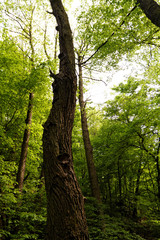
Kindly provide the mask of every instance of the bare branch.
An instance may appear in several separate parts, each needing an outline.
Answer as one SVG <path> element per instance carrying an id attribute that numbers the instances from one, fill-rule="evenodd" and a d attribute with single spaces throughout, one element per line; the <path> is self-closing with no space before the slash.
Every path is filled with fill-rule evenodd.
<path id="1" fill-rule="evenodd" d="M 27 30 L 24 28 L 27 26 L 20 17 L 18 17 L 15 15 L 5 10 L 7 16 L 10 17 L 10 18 L 18 23 L 23 32 L 25 32 L 25 35 L 26 33 L 29 37 L 29 34 Z M 21 21 L 23 23 L 25 27 L 22 26 Z"/>
<path id="2" fill-rule="evenodd" d="M 46 12 L 53 15 L 53 12 L 47 11 Z"/>
<path id="3" fill-rule="evenodd" d="M 95 81 L 103 82 L 106 86 L 108 86 L 106 82 L 102 80 L 88 77 L 82 77 L 84 78 Z"/>
<path id="4" fill-rule="evenodd" d="M 24 34 L 23 33 L 11 30 L 7 29 L 11 32 L 16 33 L 23 36 L 24 37 L 29 40 L 29 37 Z"/>
<path id="5" fill-rule="evenodd" d="M 48 60 L 50 60 L 51 59 L 47 51 L 46 45 L 47 31 L 47 25 L 45 20 L 45 25 L 44 34 L 44 38 L 43 45 L 45 54 Z"/>

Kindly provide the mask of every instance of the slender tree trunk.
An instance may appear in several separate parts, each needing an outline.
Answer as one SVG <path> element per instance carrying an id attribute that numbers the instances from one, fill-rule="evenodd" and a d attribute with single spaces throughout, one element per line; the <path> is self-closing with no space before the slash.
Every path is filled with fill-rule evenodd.
<path id="1" fill-rule="evenodd" d="M 26 123 L 26 127 L 24 132 L 23 141 L 22 145 L 21 152 L 20 160 L 18 169 L 17 178 L 18 187 L 20 191 L 21 192 L 22 192 L 24 179 L 25 171 L 26 162 L 28 150 L 29 141 L 31 125 L 32 115 L 33 104 L 33 100 L 34 96 L 33 93 L 30 93 L 29 96 L 29 102 L 27 114 Z"/>
<path id="2" fill-rule="evenodd" d="M 99 203 L 101 203 L 100 189 L 99 186 L 98 179 L 95 166 L 94 164 L 93 155 L 93 151 L 92 146 L 90 140 L 89 132 L 88 128 L 86 112 L 85 108 L 85 104 L 83 94 L 83 85 L 82 70 L 82 66 L 81 64 L 82 60 L 80 56 L 78 56 L 79 75 L 79 100 L 81 115 L 81 122 L 83 138 L 84 145 L 85 149 L 85 153 L 87 162 L 89 177 L 92 194 L 92 196 L 96 198 Z"/>
<path id="3" fill-rule="evenodd" d="M 62 4 L 61 0 L 50 0 L 54 15 L 56 18 L 58 25 L 60 48 L 60 66 L 59 73 L 55 75 L 52 71 L 50 75 L 54 78 L 53 89 L 54 96 L 52 108 L 49 116 L 44 126 L 43 140 L 44 160 L 44 168 L 46 189 L 48 206 L 47 207 L 47 233 L 46 240 L 85 240 L 89 239 L 87 225 L 84 210 L 84 204 L 83 197 L 78 184 L 73 168 L 71 145 L 71 140 L 74 117 L 76 98 L 76 85 L 75 62 L 72 35 L 67 15 Z"/>
<path id="4" fill-rule="evenodd" d="M 24 132 L 23 141 L 21 149 L 21 153 L 20 160 L 18 168 L 17 177 L 17 183 L 18 183 L 17 187 L 18 187 L 20 192 L 22 192 L 23 188 L 24 177 L 25 173 L 26 162 L 28 151 L 29 142 L 31 126 L 32 117 L 33 101 L 34 97 L 34 93 L 32 92 L 30 93 L 29 94 L 29 101 L 26 121 L 26 127 Z M 34 58 L 35 54 L 33 40 L 33 16 L 35 8 L 34 6 L 31 11 L 31 16 L 30 18 L 28 30 L 27 29 L 28 35 L 27 33 L 28 37 L 27 40 L 29 40 L 30 49 L 31 51 L 31 55 L 30 60 L 32 68 L 34 68 Z M 26 35 L 26 29 L 25 31 L 23 27 L 22 29 L 23 31 Z M 24 22 L 20 19 L 20 22 Z"/>
<path id="5" fill-rule="evenodd" d="M 57 52 L 58 38 L 58 34 L 56 34 L 55 39 L 55 44 L 54 57 L 55 61 L 57 58 Z"/>
<path id="6" fill-rule="evenodd" d="M 160 146 L 160 136 L 159 138 L 159 142 L 157 150 L 157 157 L 156 155 L 155 159 L 157 170 L 157 179 L 158 193 L 158 198 L 160 203 L 160 165 L 159 160 Z"/>
<path id="7" fill-rule="evenodd" d="M 112 209 L 112 195 L 111 188 L 110 177 L 108 176 L 107 184 L 108 184 L 109 200 L 110 210 Z"/>
<path id="8" fill-rule="evenodd" d="M 88 170 L 90 183 L 92 194 L 92 196 L 96 199 L 99 204 L 102 204 L 101 196 L 100 191 L 96 169 L 94 164 L 93 155 L 93 151 L 90 139 L 88 127 L 86 112 L 85 108 L 85 104 L 83 96 L 83 86 L 82 67 L 82 61 L 81 56 L 78 56 L 79 77 L 79 100 L 81 115 L 81 121 L 83 140 L 84 144 L 85 152 L 87 163 Z M 102 221 L 101 222 L 103 232 L 105 230 L 105 226 L 104 217 L 103 219 L 104 214 L 101 205 L 99 209 L 99 214 L 101 218 Z"/>
<path id="9" fill-rule="evenodd" d="M 137 216 L 137 207 L 138 199 L 137 198 L 139 194 L 140 179 L 142 173 L 141 162 L 141 158 L 140 160 L 137 174 L 136 186 L 134 199 L 135 205 L 133 211 L 133 218 L 135 218 L 136 220 Z"/>
<path id="10" fill-rule="evenodd" d="M 145 14 L 152 22 L 154 24 L 159 27 L 160 27 L 160 7 L 157 3 L 156 1 L 152 0 L 137 0 L 137 4 L 138 3 Z"/>
<path id="11" fill-rule="evenodd" d="M 120 199 L 119 199 L 121 203 L 122 199 L 122 178 L 120 170 L 121 165 L 120 167 L 120 159 L 118 159 L 117 167 L 118 169 L 117 168 L 118 172 L 118 177 L 119 189 Z"/>

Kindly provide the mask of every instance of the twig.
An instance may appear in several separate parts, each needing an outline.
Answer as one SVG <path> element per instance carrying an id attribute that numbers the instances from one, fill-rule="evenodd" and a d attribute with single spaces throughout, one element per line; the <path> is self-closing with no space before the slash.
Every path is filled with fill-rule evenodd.
<path id="1" fill-rule="evenodd" d="M 84 77 L 82 78 L 90 79 L 90 80 L 102 82 L 107 86 L 107 83 L 105 81 L 98 79 L 88 77 Z"/>

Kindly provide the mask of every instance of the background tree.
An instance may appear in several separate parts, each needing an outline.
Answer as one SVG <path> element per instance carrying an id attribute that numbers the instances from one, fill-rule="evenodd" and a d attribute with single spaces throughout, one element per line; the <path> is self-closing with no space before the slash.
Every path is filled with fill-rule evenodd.
<path id="1" fill-rule="evenodd" d="M 1 87 L 0 96 L 1 100 L 0 109 L 0 116 L 1 124 L 0 139 L 1 143 L 0 152 L 0 163 L 1 167 L 0 176 L 1 202 L 0 200 L 1 212 L 1 233 L 2 239 L 27 239 L 30 235 L 34 239 L 42 236 L 38 229 L 34 228 L 36 223 L 44 229 L 45 217 L 45 197 L 44 186 L 41 190 L 37 188 L 41 182 L 40 177 L 42 161 L 42 144 L 41 140 L 42 136 L 42 124 L 48 113 L 50 103 L 50 91 L 47 69 L 41 66 L 37 67 L 36 72 L 39 76 L 34 75 L 30 76 L 27 66 L 28 66 L 28 62 L 25 58 L 21 50 L 19 50 L 12 40 L 8 37 L 4 35 L 4 39 L 0 45 L 1 51 L 0 64 L 1 72 L 0 76 L 1 80 Z M 28 102 L 28 94 L 30 90 L 31 79 L 35 81 L 31 83 L 37 90 L 35 95 L 37 99 L 34 101 L 35 111 L 33 115 L 32 126 L 33 126 L 30 137 L 30 143 L 28 155 L 28 162 L 26 165 L 26 172 L 24 188 L 24 193 L 28 192 L 21 199 L 15 189 L 16 183 L 16 177 L 18 169 L 22 141 Z M 38 206 L 36 199 L 43 199 L 40 201 Z M 30 223 L 33 227 L 32 230 L 29 230 Z M 30 217 L 33 221 L 29 222 Z M 39 206 L 39 212 L 36 211 Z"/>
<path id="2" fill-rule="evenodd" d="M 157 198 L 156 203 L 158 199 L 158 181 L 159 171 L 157 167 L 157 157 L 159 149 L 158 125 L 159 119 L 157 100 L 155 92 L 158 90 L 151 87 L 151 83 L 142 81 L 137 81 L 134 79 L 129 79 L 126 84 L 122 84 L 115 89 L 121 93 L 113 101 L 109 101 L 105 109 L 106 122 L 100 132 L 98 147 L 97 151 L 101 152 L 102 162 L 101 168 L 105 166 L 109 169 L 102 172 L 102 170 L 100 179 L 104 180 L 106 184 L 105 189 L 107 198 L 105 199 L 109 204 L 111 208 L 117 204 L 124 214 L 135 214 L 135 209 L 134 204 L 137 204 L 137 197 L 140 202 L 144 197 L 148 199 L 148 204 L 152 192 L 153 199 Z M 149 170 L 150 174 L 150 177 L 146 175 Z M 142 193 L 146 191 L 147 195 Z M 106 139 L 104 142 L 104 134 Z M 144 183 L 144 178 L 147 181 Z M 141 206 L 144 204 L 141 201 Z M 114 204 L 113 199 L 116 201 Z M 103 144 L 101 141 L 103 138 Z M 155 208 L 159 208 L 157 203 L 157 207 Z"/>
<path id="3" fill-rule="evenodd" d="M 83 85 L 82 66 L 82 59 L 83 59 L 79 54 L 78 58 L 79 74 L 79 102 L 81 114 L 81 122 L 83 137 L 84 144 L 86 157 L 89 175 L 90 182 L 92 194 L 92 196 L 96 198 L 99 203 L 101 203 L 101 199 L 100 192 L 96 170 L 94 163 L 93 156 L 93 151 L 89 135 L 86 112 L 85 106 L 86 104 L 84 100 L 83 94 L 83 90 L 84 86 Z"/>

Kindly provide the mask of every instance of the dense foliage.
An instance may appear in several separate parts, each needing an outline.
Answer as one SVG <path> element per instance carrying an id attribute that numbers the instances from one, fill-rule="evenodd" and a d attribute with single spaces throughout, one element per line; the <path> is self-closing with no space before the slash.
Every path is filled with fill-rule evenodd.
<path id="1" fill-rule="evenodd" d="M 105 239 L 140 240 L 147 239 L 158 240 L 160 235 L 160 121 L 159 52 L 159 30 L 145 16 L 137 6 L 129 16 L 128 14 L 135 5 L 135 1 L 101 1 L 92 1 L 91 5 L 84 6 L 78 18 L 79 33 L 77 40 L 77 46 L 81 41 L 81 52 L 86 60 L 102 43 L 107 42 L 94 57 L 91 64 L 83 67 L 99 68 L 99 63 L 105 65 L 108 70 L 124 58 L 134 65 L 134 61 L 141 65 L 144 73 L 139 76 L 131 76 L 124 82 L 113 88 L 115 95 L 114 99 L 105 102 L 101 108 L 87 104 L 86 108 L 91 139 L 102 199 L 101 207 L 92 196 L 90 187 L 81 128 L 79 107 L 77 103 L 74 125 L 72 144 L 75 171 L 84 196 L 86 213 L 90 235 L 90 239 L 97 240 Z M 46 214 L 46 203 L 45 186 L 43 172 L 43 159 L 42 144 L 43 124 L 47 118 L 51 105 L 51 82 L 49 76 L 49 67 L 56 69 L 58 59 L 53 59 L 52 54 L 47 55 L 46 45 L 49 50 L 50 40 L 45 36 L 46 31 L 40 30 L 34 22 L 33 27 L 36 29 L 30 40 L 26 37 L 31 30 L 29 23 L 22 26 L 25 18 L 30 19 L 33 5 L 27 8 L 23 15 L 23 3 L 18 11 L 13 4 L 6 3 L 6 11 L 19 22 L 17 12 L 21 12 L 18 28 L 6 14 L 2 26 L 0 48 L 0 80 L 1 84 L 0 93 L 0 239 L 5 240 L 11 239 L 15 240 L 36 239 L 43 240 L 45 236 Z M 34 92 L 33 109 L 33 114 L 25 172 L 24 184 L 22 194 L 17 188 L 16 180 L 22 145 L 24 131 L 26 127 L 26 118 L 30 92 Z M 103 207 L 105 230 L 102 231 L 102 216 L 98 213 Z M 44 16 L 37 0 L 37 10 L 41 13 L 44 23 Z M 7 24 L 12 22 L 15 32 L 11 32 Z M 56 42 L 54 48 L 56 53 Z"/>

